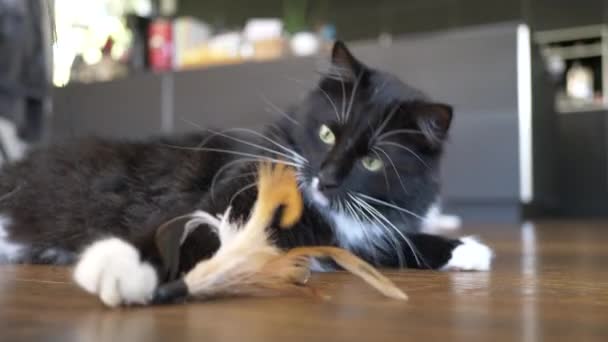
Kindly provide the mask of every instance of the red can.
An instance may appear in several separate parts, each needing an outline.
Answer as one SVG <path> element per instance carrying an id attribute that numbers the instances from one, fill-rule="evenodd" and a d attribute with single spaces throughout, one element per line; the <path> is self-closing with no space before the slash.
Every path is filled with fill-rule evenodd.
<path id="1" fill-rule="evenodd" d="M 172 69 L 173 59 L 173 34 L 172 21 L 165 19 L 155 19 L 150 25 L 148 30 L 149 62 L 150 68 L 155 71 L 167 71 Z"/>

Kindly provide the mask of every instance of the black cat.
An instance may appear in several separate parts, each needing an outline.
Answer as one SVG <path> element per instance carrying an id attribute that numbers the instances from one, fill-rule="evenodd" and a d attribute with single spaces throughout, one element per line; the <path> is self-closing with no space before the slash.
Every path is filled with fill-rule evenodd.
<path id="1" fill-rule="evenodd" d="M 377 266 L 478 270 L 489 270 L 492 253 L 489 248 L 471 238 L 452 240 L 419 232 L 420 223 L 438 197 L 439 159 L 452 117 L 450 106 L 433 102 L 420 92 L 405 85 L 392 75 L 367 67 L 353 57 L 344 44 L 337 42 L 332 51 L 332 67 L 306 99 L 262 133 L 244 129 L 214 131 L 177 137 L 164 137 L 142 142 L 119 142 L 92 138 L 35 151 L 24 160 L 3 170 L 0 182 L 0 261 L 16 263 L 44 263 L 65 264 L 74 262 L 83 251 L 74 277 L 78 283 L 110 305 L 147 302 L 159 281 L 168 280 L 160 271 L 163 263 L 154 241 L 156 227 L 174 217 L 200 209 L 217 215 L 231 205 L 234 219 L 247 217 L 255 199 L 255 168 L 260 160 L 270 160 L 295 166 L 306 205 L 304 216 L 294 229 L 275 231 L 277 244 L 285 248 L 302 245 L 336 245 L 347 248 Z M 181 250 L 179 268 L 183 271 L 190 269 L 196 262 L 211 255 L 218 247 L 218 240 L 208 229 L 198 228 L 184 241 Z M 319 269 L 331 266 L 318 264 Z"/>

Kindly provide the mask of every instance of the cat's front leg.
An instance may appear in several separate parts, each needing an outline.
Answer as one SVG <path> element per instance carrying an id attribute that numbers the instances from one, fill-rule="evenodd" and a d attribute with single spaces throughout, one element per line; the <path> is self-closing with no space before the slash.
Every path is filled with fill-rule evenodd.
<path id="1" fill-rule="evenodd" d="M 492 249 L 474 237 L 466 237 L 458 239 L 451 239 L 441 236 L 426 234 L 407 234 L 409 243 L 404 245 L 404 254 L 408 267 L 434 269 L 449 271 L 490 271 L 492 260 L 494 256 Z"/>
<path id="2" fill-rule="evenodd" d="M 86 291 L 99 297 L 104 304 L 113 307 L 120 305 L 141 304 L 146 304 L 151 301 L 154 291 L 160 281 L 156 269 L 150 262 L 142 260 L 140 252 L 135 246 L 124 240 L 114 237 L 96 241 L 88 246 L 81 255 L 76 265 L 73 273 L 75 282 Z"/>
<path id="3" fill-rule="evenodd" d="M 74 281 L 85 290 L 97 296 L 107 305 L 113 307 L 121 305 L 142 304 L 150 303 L 159 284 L 176 279 L 180 274 L 189 270 L 201 260 L 208 258 L 219 248 L 219 240 L 215 231 L 209 227 L 209 223 L 218 222 L 218 218 L 200 211 L 196 211 L 189 214 L 176 216 L 153 229 L 144 229 L 144 234 L 136 237 L 132 236 L 129 240 L 116 237 L 112 237 L 98 240 L 87 247 L 81 255 L 74 270 Z"/>

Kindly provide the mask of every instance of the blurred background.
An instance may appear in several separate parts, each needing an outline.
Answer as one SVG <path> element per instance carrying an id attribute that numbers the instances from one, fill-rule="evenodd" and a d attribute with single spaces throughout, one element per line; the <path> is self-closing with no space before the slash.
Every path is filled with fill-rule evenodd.
<path id="1" fill-rule="evenodd" d="M 441 101 L 455 105 L 455 117 L 443 167 L 443 210 L 468 222 L 515 222 L 530 218 L 600 218 L 608 215 L 608 0 L 534 0 L 504 1 L 458 0 L 255 0 L 0 0 L 0 155 L 4 164 L 16 161 L 30 148 L 90 134 L 118 138 L 133 138 L 198 129 L 202 127 L 258 126 L 300 99 L 315 82 L 334 39 L 345 40 L 358 58 L 371 66 L 389 71 Z"/>

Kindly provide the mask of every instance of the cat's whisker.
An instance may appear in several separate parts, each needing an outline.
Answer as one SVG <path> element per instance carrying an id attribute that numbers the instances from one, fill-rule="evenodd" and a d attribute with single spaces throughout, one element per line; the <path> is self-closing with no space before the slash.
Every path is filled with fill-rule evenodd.
<path id="1" fill-rule="evenodd" d="M 228 134 L 221 132 L 208 129 L 208 131 L 213 133 L 243 144 L 271 153 L 275 154 L 282 157 L 286 158 L 294 162 L 300 163 L 307 161 L 302 157 L 298 155 L 296 156 L 289 155 L 285 153 L 281 152 L 275 150 L 249 141 L 234 137 Z"/>
<path id="2" fill-rule="evenodd" d="M 338 118 L 338 123 L 345 123 L 346 107 L 347 98 L 346 93 L 346 87 L 343 75 L 343 70 L 335 65 L 331 65 L 333 66 L 327 71 L 321 73 L 322 77 L 334 80 L 340 82 L 341 90 L 342 90 L 341 107 L 340 115 Z"/>
<path id="3" fill-rule="evenodd" d="M 245 191 L 255 187 L 257 186 L 257 180 L 245 186 L 233 194 L 233 195 L 230 199 L 228 204 L 227 207 L 231 207 L 233 202 L 239 195 Z"/>
<path id="4" fill-rule="evenodd" d="M 370 237 L 365 226 L 364 226 L 358 211 L 356 209 L 351 202 L 345 201 L 344 203 L 346 211 L 350 214 L 351 218 L 353 218 L 361 231 L 363 233 L 365 242 L 369 251 L 371 251 L 374 262 L 376 265 L 378 260 L 375 245 L 374 247 L 373 241 Z"/>
<path id="5" fill-rule="evenodd" d="M 374 213 L 377 218 L 383 222 L 402 238 L 405 243 L 407 244 L 413 255 L 417 264 L 417 265 L 421 266 L 420 260 L 418 256 L 419 253 L 417 249 L 409 239 L 402 233 L 400 229 L 387 219 L 385 215 L 384 215 L 360 197 L 364 194 L 358 194 L 358 196 L 351 195 L 351 198 L 363 206 L 367 207 L 371 213 Z"/>
<path id="6" fill-rule="evenodd" d="M 390 141 L 382 141 L 377 144 L 379 146 L 385 145 L 383 146 L 392 146 L 403 149 L 411 154 L 426 167 L 430 169 L 430 167 L 416 152 L 402 144 Z"/>
<path id="7" fill-rule="evenodd" d="M 386 191 L 390 191 L 390 186 L 387 173 L 386 168 L 383 167 L 382 170 L 384 178 L 386 189 Z M 372 148 L 371 151 L 371 152 L 375 154 L 375 155 L 378 159 L 382 160 L 382 158 L 375 149 L 376 148 Z"/>
<path id="8" fill-rule="evenodd" d="M 302 126 L 302 124 L 287 113 L 280 108 L 280 107 L 273 103 L 266 97 L 264 95 L 260 94 L 259 96 L 263 102 L 270 107 L 271 110 L 276 113 L 283 116 L 284 117 L 289 121 L 294 124 L 300 126 Z"/>
<path id="9" fill-rule="evenodd" d="M 370 222 L 373 222 L 385 232 L 387 237 L 390 237 L 389 240 L 393 246 L 395 252 L 398 257 L 400 265 L 404 265 L 403 264 L 404 257 L 402 249 L 402 245 L 397 239 L 395 235 L 395 230 L 401 238 L 409 245 L 406 237 L 397 229 L 392 228 L 382 221 L 380 216 L 384 216 L 376 210 L 363 200 L 357 198 L 349 193 L 349 195 L 353 201 L 355 203 L 367 213 L 371 217 Z"/>
<path id="10" fill-rule="evenodd" d="M 356 195 L 362 199 L 365 199 L 376 203 L 381 205 L 386 206 L 405 213 L 410 215 L 421 220 L 425 220 L 423 219 L 425 218 L 411 211 L 385 201 L 380 200 L 374 197 L 372 197 L 362 193 L 356 193 Z"/>
<path id="11" fill-rule="evenodd" d="M 255 154 L 223 149 L 216 148 L 198 147 L 188 147 L 166 144 L 164 146 L 171 148 L 194 151 L 199 151 L 214 152 L 230 154 L 239 156 L 250 157 L 255 158 L 260 161 L 267 161 L 287 165 L 297 168 L 301 167 L 301 164 L 293 162 L 283 160 Z"/>
<path id="12" fill-rule="evenodd" d="M 317 89 L 324 95 L 331 105 L 339 121 L 341 120 L 340 115 L 340 114 L 335 103 L 331 98 L 329 94 L 317 84 L 313 86 L 313 87 Z M 288 77 L 287 79 L 294 82 L 307 87 L 307 88 L 311 86 L 307 84 L 307 82 L 293 78 Z"/>
<path id="13" fill-rule="evenodd" d="M 410 250 L 411 251 L 418 266 L 420 266 L 421 262 L 419 256 L 420 253 L 413 243 L 402 233 L 400 229 L 393 224 L 388 218 L 378 210 L 368 203 L 363 199 L 358 196 L 355 196 L 359 201 L 360 204 L 367 207 L 378 219 L 384 222 L 386 227 L 392 228 L 392 231 L 398 234 L 407 245 Z M 422 262 L 427 266 L 429 266 L 423 258 Z"/>
<path id="14" fill-rule="evenodd" d="M 386 188 L 385 191 L 389 192 L 391 190 L 388 178 L 388 174 L 387 173 L 386 168 L 383 167 L 382 170 L 384 178 Z"/>
<path id="15" fill-rule="evenodd" d="M 346 110 L 346 88 L 345 83 L 343 77 L 341 73 L 338 74 L 341 86 L 342 94 L 342 106 L 341 116 L 339 119 L 340 124 L 345 122 Z"/>
<path id="16" fill-rule="evenodd" d="M 233 128 L 222 131 L 227 132 L 238 131 L 252 134 L 261 138 L 271 143 L 286 152 L 293 154 L 296 158 L 300 160 L 304 163 L 308 163 L 307 159 L 300 154 L 289 148 L 281 144 L 275 140 L 268 137 L 259 132 L 252 129 L 246 128 Z"/>
<path id="17" fill-rule="evenodd" d="M 205 128 L 201 125 L 182 117 L 178 117 L 179 120 L 188 124 L 196 128 L 201 130 L 205 130 L 207 128 Z M 215 137 L 215 135 L 211 135 L 206 137 L 197 145 L 197 147 L 201 147 L 206 145 L 206 143 L 214 137 Z"/>
<path id="18" fill-rule="evenodd" d="M 374 91 L 373 95 L 376 95 L 380 93 L 385 88 L 388 83 L 388 79 L 385 79 L 381 85 L 380 86 L 375 88 Z"/>
<path id="19" fill-rule="evenodd" d="M 215 201 L 215 187 L 216 183 L 219 178 L 220 175 L 234 165 L 240 163 L 248 163 L 258 161 L 258 159 L 254 158 L 244 158 L 240 159 L 237 159 L 233 161 L 229 162 L 224 165 L 217 171 L 212 179 L 210 187 L 210 193 L 213 201 L 214 199 Z M 254 174 L 257 172 L 253 172 Z"/>
<path id="20" fill-rule="evenodd" d="M 201 125 L 194 122 L 183 117 L 178 117 L 179 120 L 190 125 L 194 127 L 202 130 L 204 129 Z"/>
<path id="21" fill-rule="evenodd" d="M 212 198 L 214 198 L 214 187 L 218 177 L 220 173 L 230 166 L 234 165 L 235 163 L 244 162 L 267 161 L 275 163 L 282 164 L 294 167 L 296 170 L 302 167 L 300 164 L 293 163 L 278 159 L 266 157 L 266 156 L 252 154 L 230 150 L 218 149 L 201 147 L 193 148 L 183 147 L 181 146 L 165 145 L 172 148 L 201 151 L 214 152 L 230 154 L 245 157 L 249 157 L 244 159 L 238 159 L 230 162 L 223 166 L 215 175 L 212 181 L 211 187 L 210 189 Z"/>
<path id="22" fill-rule="evenodd" d="M 241 174 L 235 176 L 231 178 L 232 180 L 241 178 L 253 176 L 257 176 L 258 172 L 256 171 L 251 171 L 253 172 L 248 172 Z"/>
<path id="23" fill-rule="evenodd" d="M 202 130 L 207 130 L 213 134 L 204 139 L 197 147 L 201 148 L 205 146 L 209 140 L 216 136 L 220 135 L 239 142 L 252 145 L 252 144 L 259 148 L 266 150 L 272 153 L 280 154 L 294 161 L 298 161 L 302 163 L 306 163 L 308 162 L 304 157 L 292 150 L 280 144 L 274 140 L 269 138 L 254 130 L 245 128 L 235 128 L 227 129 L 223 131 L 215 131 L 211 129 L 206 129 L 199 125 L 191 121 L 184 118 L 179 119 L 189 124 Z M 293 154 L 292 158 L 277 151 L 252 143 L 243 141 L 243 140 L 230 136 L 225 132 L 240 131 L 239 130 L 253 134 L 263 138 L 270 142 L 276 146 L 283 149 L 283 150 Z"/>
<path id="24" fill-rule="evenodd" d="M 405 186 L 401 176 L 396 167 L 392 159 L 383 149 L 376 147 L 375 146 L 372 150 L 379 158 L 379 156 L 376 151 L 378 151 L 384 154 L 384 155 L 391 165 L 393 170 L 394 171 L 403 190 L 405 194 L 409 194 Z"/>
<path id="25" fill-rule="evenodd" d="M 349 120 L 350 115 L 358 87 L 360 83 L 361 79 L 363 75 L 363 72 L 360 72 L 355 82 L 351 92 L 351 95 L 345 117 L 345 121 Z"/>
<path id="26" fill-rule="evenodd" d="M 388 123 L 392 118 L 399 108 L 399 105 L 395 105 L 391 111 L 385 118 L 380 125 L 375 131 L 373 135 L 371 140 L 373 141 L 377 139 L 378 137 L 383 131 Z"/>
<path id="27" fill-rule="evenodd" d="M 307 184 L 308 186 L 308 180 L 306 176 L 307 168 L 309 168 L 305 165 L 300 168 L 296 169 L 296 176 L 298 187 L 298 188 L 303 194 L 306 189 Z"/>
<path id="28" fill-rule="evenodd" d="M 398 258 L 399 266 L 404 266 L 404 257 L 403 252 L 401 249 L 401 244 L 397 240 L 394 234 L 390 228 L 380 221 L 375 214 L 368 209 L 369 205 L 364 206 L 357 202 L 353 200 L 352 204 L 360 209 L 363 214 L 367 220 L 373 224 L 381 229 L 385 234 L 382 234 L 382 237 L 389 242 L 394 251 L 395 251 Z M 350 193 L 349 196 L 353 196 Z"/>
<path id="29" fill-rule="evenodd" d="M 391 130 L 387 132 L 380 134 L 376 139 L 380 141 L 385 140 L 390 137 L 395 135 L 402 134 L 404 134 L 424 135 L 423 131 L 413 129 L 394 129 L 396 130 Z"/>
<path id="30" fill-rule="evenodd" d="M 366 195 L 364 194 L 358 193 L 357 196 L 350 195 L 353 200 L 358 202 L 360 205 L 364 206 L 380 220 L 385 223 L 385 227 L 390 227 L 393 231 L 399 235 L 408 246 L 411 251 L 418 266 L 420 266 L 420 260 L 418 257 L 419 252 L 411 241 L 403 234 L 399 228 L 398 228 L 383 215 L 379 210 L 375 208 L 364 200 L 366 197 L 368 200 L 377 201 L 379 204 L 388 205 L 394 209 L 403 210 L 411 214 L 414 214 L 409 211 L 391 204 Z"/>

